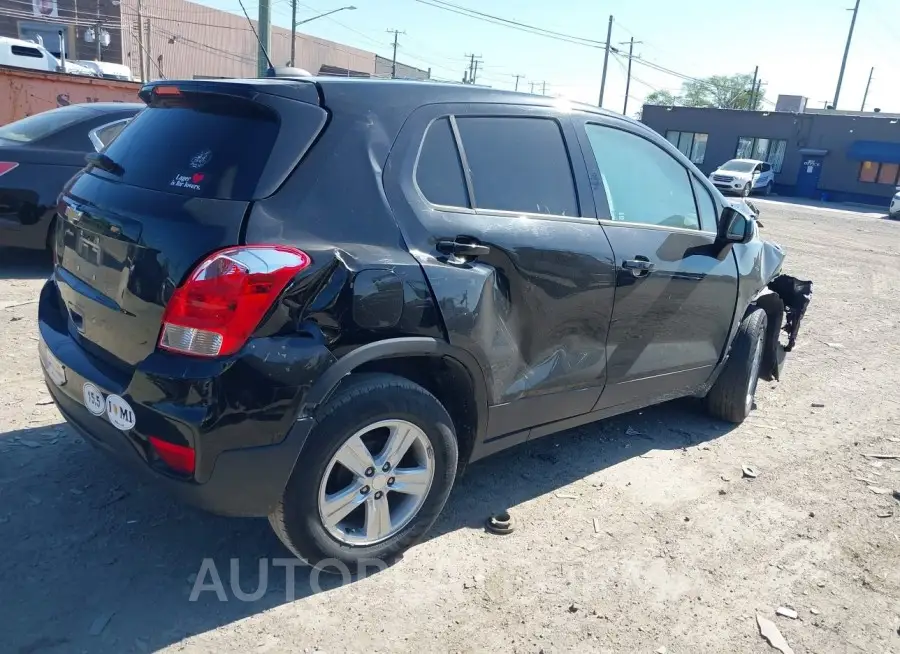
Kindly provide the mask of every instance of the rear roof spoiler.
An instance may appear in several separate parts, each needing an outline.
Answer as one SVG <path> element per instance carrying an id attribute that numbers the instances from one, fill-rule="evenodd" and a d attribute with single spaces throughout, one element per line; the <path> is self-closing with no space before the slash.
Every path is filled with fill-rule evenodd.
<path id="1" fill-rule="evenodd" d="M 150 104 L 154 96 L 175 95 L 182 93 L 196 93 L 225 95 L 253 100 L 260 93 L 320 106 L 320 93 L 317 85 L 313 79 L 276 77 L 270 78 L 244 79 L 186 80 L 161 80 L 145 84 L 137 94 L 146 104 Z"/>

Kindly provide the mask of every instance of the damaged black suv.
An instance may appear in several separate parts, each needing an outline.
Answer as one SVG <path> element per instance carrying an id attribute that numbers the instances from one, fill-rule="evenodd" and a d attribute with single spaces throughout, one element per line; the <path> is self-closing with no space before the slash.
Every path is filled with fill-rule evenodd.
<path id="1" fill-rule="evenodd" d="M 620 116 L 544 98 L 467 86 L 363 80 L 307 78 L 158 82 L 141 89 L 147 108 L 62 191 L 54 239 L 55 270 L 43 289 L 39 306 L 40 354 L 49 390 L 67 421 L 92 442 L 124 457 L 186 500 L 210 511 L 233 516 L 266 516 L 287 547 L 307 561 L 391 558 L 421 538 L 443 508 L 456 476 L 467 463 L 528 440 L 680 396 L 704 397 L 713 415 L 738 423 L 750 413 L 758 378 L 776 379 L 809 300 L 812 284 L 781 274 L 783 252 L 759 239 L 755 212 L 746 204 L 732 206 L 678 150 L 643 125 Z"/>

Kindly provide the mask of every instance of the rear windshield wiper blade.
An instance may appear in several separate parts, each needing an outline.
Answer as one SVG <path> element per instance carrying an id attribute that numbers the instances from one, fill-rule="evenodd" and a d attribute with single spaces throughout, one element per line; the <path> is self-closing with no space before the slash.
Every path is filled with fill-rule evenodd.
<path id="1" fill-rule="evenodd" d="M 117 176 L 122 176 L 125 172 L 123 167 L 105 154 L 101 153 L 88 153 L 85 157 L 86 162 L 90 165 L 95 166 Z"/>

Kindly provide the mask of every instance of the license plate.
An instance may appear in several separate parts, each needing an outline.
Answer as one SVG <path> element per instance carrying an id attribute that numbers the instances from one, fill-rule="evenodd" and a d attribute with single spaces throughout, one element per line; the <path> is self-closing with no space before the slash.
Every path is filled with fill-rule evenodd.
<path id="1" fill-rule="evenodd" d="M 51 353 L 42 338 L 38 343 L 39 356 L 41 363 L 49 378 L 57 385 L 61 386 L 66 383 L 66 375 L 65 368 L 61 362 Z"/>

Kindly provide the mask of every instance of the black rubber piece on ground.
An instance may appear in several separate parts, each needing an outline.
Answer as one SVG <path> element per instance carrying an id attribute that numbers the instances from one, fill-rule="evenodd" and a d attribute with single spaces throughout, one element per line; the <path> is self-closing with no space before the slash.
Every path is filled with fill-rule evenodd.
<path id="1" fill-rule="evenodd" d="M 285 490 L 282 500 L 268 520 L 281 541 L 297 556 L 313 566 L 330 558 L 339 561 L 355 573 L 355 567 L 376 560 L 388 563 L 421 539 L 433 524 L 446 503 L 455 478 L 458 460 L 458 446 L 452 420 L 442 404 L 424 388 L 403 377 L 380 373 L 376 374 L 351 375 L 316 416 L 318 423 L 303 449 Z M 389 419 L 406 420 L 421 428 L 430 442 L 434 459 L 435 473 L 427 498 L 418 513 L 403 530 L 385 541 L 371 546 L 356 546 L 340 542 L 330 535 L 321 522 L 318 507 L 319 485 L 328 463 L 346 439 L 367 425 Z"/>
<path id="2" fill-rule="evenodd" d="M 513 532 L 516 527 L 516 523 L 513 517 L 507 512 L 501 512 L 488 518 L 485 523 L 485 528 L 491 533 L 499 535 L 505 535 Z"/>
<path id="3" fill-rule="evenodd" d="M 710 414 L 723 420 L 734 423 L 741 423 L 746 419 L 753 405 L 748 406 L 746 399 L 748 389 L 756 380 L 751 379 L 751 368 L 757 348 L 763 348 L 767 322 L 765 310 L 757 308 L 743 319 L 733 342 L 730 355 L 725 367 L 707 396 L 707 407 Z M 759 367 L 754 374 L 758 377 Z"/>

